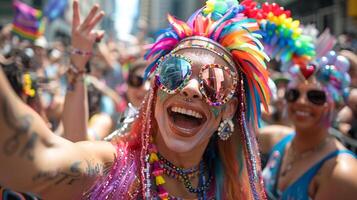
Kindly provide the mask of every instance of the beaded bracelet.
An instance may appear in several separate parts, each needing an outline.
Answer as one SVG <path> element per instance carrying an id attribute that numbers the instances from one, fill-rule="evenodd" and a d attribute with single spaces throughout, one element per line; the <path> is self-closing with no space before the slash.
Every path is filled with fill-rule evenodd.
<path id="1" fill-rule="evenodd" d="M 74 65 L 72 63 L 68 69 L 67 74 L 68 83 L 67 90 L 70 91 L 74 91 L 75 87 L 75 84 L 80 80 L 82 81 L 84 80 L 82 76 L 80 79 L 79 78 L 80 76 L 85 74 L 86 71 L 84 70 L 80 70 Z"/>
<path id="2" fill-rule="evenodd" d="M 80 70 L 73 64 L 71 64 L 69 68 L 70 71 L 74 73 L 73 74 L 77 75 L 82 74 L 86 72 L 85 70 Z"/>
<path id="3" fill-rule="evenodd" d="M 73 54 L 83 56 L 92 56 L 93 54 L 93 52 L 91 51 L 85 51 L 80 49 L 74 48 L 72 46 L 71 54 Z"/>

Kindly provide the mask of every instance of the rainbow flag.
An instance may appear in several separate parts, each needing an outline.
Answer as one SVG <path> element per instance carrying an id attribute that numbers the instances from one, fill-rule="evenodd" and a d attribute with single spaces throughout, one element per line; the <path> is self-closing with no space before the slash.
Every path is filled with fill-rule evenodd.
<path id="1" fill-rule="evenodd" d="M 21 2 L 17 0 L 14 0 L 13 4 L 15 11 L 15 16 L 12 24 L 13 26 L 13 33 L 14 33 L 25 39 L 27 39 L 33 41 L 42 35 L 43 35 L 45 28 L 45 24 L 42 19 L 43 15 L 41 11 L 31 7 L 26 4 Z"/>

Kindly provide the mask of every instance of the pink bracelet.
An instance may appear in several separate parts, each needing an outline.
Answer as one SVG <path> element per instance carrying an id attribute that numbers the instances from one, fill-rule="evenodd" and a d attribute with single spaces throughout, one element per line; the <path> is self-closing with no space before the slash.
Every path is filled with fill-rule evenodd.
<path id="1" fill-rule="evenodd" d="M 72 48 L 71 53 L 72 54 L 84 56 L 92 56 L 93 54 L 93 52 L 91 51 L 85 51 L 80 49 L 74 48 Z"/>

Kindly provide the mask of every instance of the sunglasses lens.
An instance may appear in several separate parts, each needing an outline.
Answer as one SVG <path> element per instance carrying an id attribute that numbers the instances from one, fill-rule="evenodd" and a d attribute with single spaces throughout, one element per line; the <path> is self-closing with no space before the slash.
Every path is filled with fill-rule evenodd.
<path id="1" fill-rule="evenodd" d="M 190 75 L 190 70 L 191 66 L 189 62 L 183 58 L 171 56 L 161 62 L 159 68 L 159 75 L 161 84 L 165 86 L 166 88 L 170 90 L 174 90 L 181 86 L 184 82 L 186 78 Z"/>
<path id="2" fill-rule="evenodd" d="M 285 99 L 289 102 L 295 102 L 299 97 L 300 96 L 300 92 L 298 90 L 294 89 L 290 89 L 286 91 L 285 95 Z"/>
<path id="3" fill-rule="evenodd" d="M 207 67 L 203 67 L 201 74 L 202 87 L 203 91 L 202 93 L 213 103 L 224 103 L 224 101 L 228 96 L 234 88 L 233 78 L 232 76 L 228 71 L 221 67 L 217 66 L 211 66 Z"/>
<path id="4" fill-rule="evenodd" d="M 307 97 L 311 103 L 312 102 L 314 104 L 319 105 L 323 105 L 326 101 L 327 100 L 326 95 L 324 91 L 316 90 L 311 90 L 307 92 Z"/>

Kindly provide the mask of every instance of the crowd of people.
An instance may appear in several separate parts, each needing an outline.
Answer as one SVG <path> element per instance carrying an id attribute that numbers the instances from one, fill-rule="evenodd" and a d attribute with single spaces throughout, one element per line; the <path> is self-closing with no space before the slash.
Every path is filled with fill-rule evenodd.
<path id="1" fill-rule="evenodd" d="M 314 199 L 355 199 L 357 192 L 357 53 L 353 48 L 331 42 L 335 40 L 334 36 L 325 33 L 313 40 L 304 40 L 289 12 L 276 4 L 259 4 L 251 0 L 246 0 L 240 3 L 233 0 L 209 0 L 185 22 L 168 15 L 170 27 L 161 33 L 152 45 L 139 36 L 135 42 L 121 42 L 110 40 L 104 37 L 105 32 L 94 29 L 105 14 L 96 4 L 84 19 L 80 19 L 78 0 L 74 0 L 71 42 L 70 46 L 62 41 L 48 41 L 42 36 L 31 42 L 22 39 L 11 33 L 11 24 L 2 28 L 0 38 L 0 199 L 164 199 L 197 199 L 201 200 L 224 199 L 291 199 L 295 200 Z M 285 35 L 271 34 L 273 24 L 282 23 L 287 30 L 291 30 L 291 44 Z M 298 39 L 301 45 L 294 46 Z"/>

